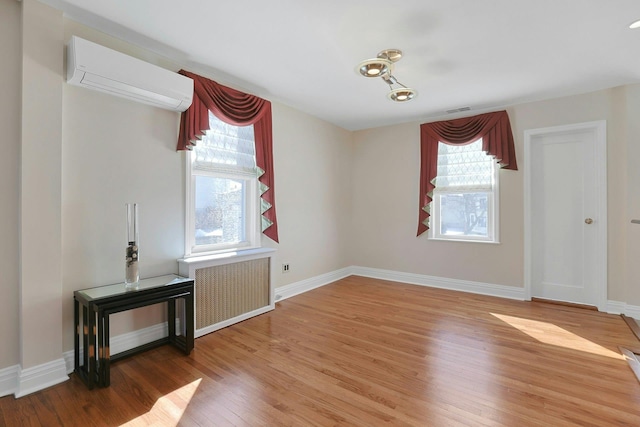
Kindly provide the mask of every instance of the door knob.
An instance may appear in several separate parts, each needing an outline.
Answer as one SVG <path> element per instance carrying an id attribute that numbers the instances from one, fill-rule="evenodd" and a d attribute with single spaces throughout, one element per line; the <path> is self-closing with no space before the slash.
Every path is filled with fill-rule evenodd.
<path id="1" fill-rule="evenodd" d="M 587 224 L 591 224 L 593 223 L 593 219 L 591 218 L 586 218 L 584 222 Z"/>

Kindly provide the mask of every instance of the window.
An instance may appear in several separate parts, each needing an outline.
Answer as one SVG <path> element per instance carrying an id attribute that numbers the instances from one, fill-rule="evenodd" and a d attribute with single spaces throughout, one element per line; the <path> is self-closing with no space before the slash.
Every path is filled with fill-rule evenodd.
<path id="1" fill-rule="evenodd" d="M 239 127 L 225 123 L 209 112 L 210 129 L 187 156 L 187 207 L 187 223 L 186 256 L 210 252 L 257 246 L 259 237 L 258 228 L 258 209 L 257 174 L 253 126 Z"/>
<path id="2" fill-rule="evenodd" d="M 436 179 L 431 210 L 431 238 L 437 239 L 471 241 L 498 242 L 497 223 L 498 185 L 497 176 L 498 165 L 494 158 L 482 151 L 482 138 L 466 145 L 451 145 L 439 143 L 438 152 L 438 174 Z"/>

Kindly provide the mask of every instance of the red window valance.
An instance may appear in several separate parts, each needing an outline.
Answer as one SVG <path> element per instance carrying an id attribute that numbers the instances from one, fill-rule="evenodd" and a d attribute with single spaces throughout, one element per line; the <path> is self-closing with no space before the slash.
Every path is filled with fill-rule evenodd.
<path id="1" fill-rule="evenodd" d="M 262 190 L 261 198 L 262 202 L 263 234 L 278 243 L 278 235 L 275 202 L 272 144 L 272 116 L 271 103 L 263 99 L 219 84 L 206 78 L 184 70 L 178 72 L 194 80 L 194 95 L 192 104 L 181 116 L 180 131 L 176 150 L 190 150 L 209 128 L 209 110 L 217 117 L 227 123 L 237 126 L 243 126 L 254 125 L 256 151 L 256 165 L 263 174 L 258 177 Z"/>
<path id="2" fill-rule="evenodd" d="M 454 145 L 462 145 L 470 143 L 482 138 L 483 142 L 483 151 L 495 157 L 501 167 L 506 169 L 517 170 L 514 141 L 507 111 L 499 111 L 466 118 L 422 124 L 420 128 L 421 146 L 420 201 L 418 236 L 429 229 L 428 222 L 430 214 L 429 208 L 435 186 L 434 182 L 437 175 L 438 151 L 439 142 Z"/>

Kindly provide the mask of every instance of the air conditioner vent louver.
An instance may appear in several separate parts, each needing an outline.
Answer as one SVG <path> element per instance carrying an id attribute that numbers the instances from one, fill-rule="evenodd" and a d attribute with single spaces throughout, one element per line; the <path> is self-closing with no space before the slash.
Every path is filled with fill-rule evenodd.
<path id="1" fill-rule="evenodd" d="M 193 80 L 187 77 L 72 35 L 67 51 L 67 83 L 107 93 L 146 104 L 174 111 L 184 111 L 191 105 L 193 94 Z"/>

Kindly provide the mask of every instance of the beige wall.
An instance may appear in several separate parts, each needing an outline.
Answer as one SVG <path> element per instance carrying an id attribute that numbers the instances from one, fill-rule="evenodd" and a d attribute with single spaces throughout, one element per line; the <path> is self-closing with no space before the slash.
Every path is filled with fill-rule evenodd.
<path id="1" fill-rule="evenodd" d="M 18 316 L 19 262 L 18 214 L 19 208 L 19 167 L 21 99 L 20 85 L 21 79 L 21 35 L 20 31 L 21 5 L 14 0 L 0 0 L 0 58 L 2 58 L 2 68 L 0 82 L 0 142 L 0 201 L 0 271 L 2 275 L 0 282 L 0 296 L 3 302 L 3 308 L 0 312 L 0 335 L 3 343 L 0 347 L 0 369 L 17 364 L 19 359 Z"/>
<path id="2" fill-rule="evenodd" d="M 606 119 L 608 132 L 608 239 L 609 299 L 637 305 L 640 301 L 640 292 L 635 285 L 640 269 L 635 262 L 627 267 L 626 256 L 639 253 L 640 229 L 629 224 L 630 218 L 640 218 L 640 202 L 636 193 L 640 185 L 640 170 L 633 159 L 640 159 L 640 145 L 637 141 L 640 130 L 640 86 L 627 86 L 587 94 L 519 105 L 508 109 L 516 142 L 516 150 L 520 170 L 516 172 L 504 170 L 500 172 L 500 245 L 472 243 L 429 241 L 424 234 L 416 239 L 419 160 L 419 122 L 356 132 L 354 138 L 353 242 L 351 252 L 353 264 L 363 266 L 494 284 L 522 287 L 524 278 L 523 229 L 523 165 L 524 130 Z"/>
<path id="3" fill-rule="evenodd" d="M 22 79 L 20 185 L 20 329 L 21 366 L 23 370 L 55 360 L 58 366 L 62 365 L 62 325 L 61 312 L 62 284 L 61 187 L 62 159 L 62 74 L 63 68 L 62 13 L 35 0 L 23 0 L 22 5 Z M 21 383 L 19 387 L 21 392 L 27 385 Z"/>
<path id="4" fill-rule="evenodd" d="M 624 140 L 625 138 L 627 150 L 623 157 L 616 157 L 617 163 L 613 165 L 610 160 L 610 169 L 626 169 L 626 187 L 623 187 L 625 191 L 621 196 L 622 205 L 620 209 L 625 215 L 619 215 L 621 221 L 619 225 L 620 233 L 626 237 L 626 244 L 619 252 L 626 257 L 626 275 L 621 280 L 626 279 L 626 293 L 618 299 L 640 307 L 640 224 L 630 224 L 631 219 L 640 219 L 640 85 L 625 87 L 625 102 L 626 118 Z"/>
<path id="5" fill-rule="evenodd" d="M 346 267 L 351 265 L 347 247 L 349 241 L 351 170 L 352 157 L 351 144 L 351 133 L 342 129 L 288 107 L 275 103 L 273 107 L 274 164 L 276 184 L 276 196 L 280 243 L 274 261 L 276 270 L 274 284 L 278 287 Z M 281 263 L 289 263 L 290 271 L 284 275 L 281 271 Z M 268 239 L 263 238 L 263 243 L 274 247 Z"/>
<path id="6" fill-rule="evenodd" d="M 184 255 L 184 153 L 176 153 L 175 146 L 179 117 L 178 113 L 151 107 L 105 94 L 64 84 L 63 203 L 63 274 L 64 290 L 63 313 L 65 330 L 72 331 L 73 309 L 71 296 L 74 290 L 124 281 L 124 249 L 126 245 L 125 203 L 138 203 L 140 227 L 140 272 L 142 277 L 150 277 L 177 272 L 177 259 Z M 115 315 L 112 322 L 114 335 L 157 324 L 164 314 L 164 307 L 158 306 Z M 72 334 L 65 334 L 65 351 L 72 348 Z"/>
<path id="7" fill-rule="evenodd" d="M 125 219 L 124 205 L 127 201 L 140 203 L 141 277 L 177 272 L 176 260 L 184 255 L 184 207 L 185 153 L 175 152 L 179 121 L 179 114 L 70 85 L 64 84 L 63 121 L 63 259 L 64 295 L 72 295 L 73 290 L 122 281 L 124 272 Z M 282 105 L 273 103 L 273 124 L 276 203 L 279 222 L 279 246 L 263 236 L 262 245 L 278 248 L 275 257 L 275 287 L 349 266 L 344 237 L 348 231 L 350 175 L 350 133 L 327 123 Z M 180 69 L 179 65 L 71 21 L 65 21 L 65 40 L 76 35 L 174 70 Z M 112 335 L 118 335 L 158 323 L 165 317 L 164 307 L 158 306 L 115 315 L 112 321 Z M 71 298 L 63 300 L 64 330 L 72 331 L 72 302 Z M 64 350 L 73 349 L 72 333 L 64 336 Z M 283 262 L 290 262 L 291 272 L 282 275 L 280 267 Z"/>
<path id="8" fill-rule="evenodd" d="M 607 137 L 608 201 L 607 205 L 608 215 L 608 300 L 625 301 L 625 282 L 624 273 L 626 266 L 625 257 L 623 225 L 626 212 L 624 208 L 626 197 L 625 167 L 620 167 L 620 162 L 624 162 L 626 150 L 626 141 L 620 130 L 626 119 L 626 108 L 621 102 L 621 93 L 624 94 L 625 88 L 618 88 L 597 92 L 516 106 L 510 110 L 515 135 L 519 146 L 523 146 L 523 134 L 525 130 L 600 120 L 607 120 Z"/>
<path id="9" fill-rule="evenodd" d="M 184 255 L 184 153 L 177 153 L 175 149 L 180 114 L 63 83 L 63 279 L 65 296 L 72 296 L 74 290 L 124 281 L 125 216 L 125 203 L 139 203 L 141 249 L 140 268 L 141 277 L 150 277 L 177 272 L 177 259 Z M 76 35 L 174 70 L 181 68 L 164 59 L 72 21 L 64 20 L 64 42 Z M 112 332 L 114 336 L 153 325 L 164 319 L 166 309 L 160 305 L 113 315 L 112 320 Z M 73 319 L 72 298 L 63 298 L 64 331 L 72 331 Z M 73 348 L 72 333 L 64 335 L 65 352 Z"/>
<path id="10" fill-rule="evenodd" d="M 522 172 L 500 171 L 500 193 L 501 215 L 500 244 L 465 243 L 428 240 L 426 234 L 416 238 L 418 218 L 419 140 L 419 122 L 355 132 L 353 208 L 352 227 L 354 231 L 351 250 L 353 265 L 448 278 L 511 286 L 522 286 L 523 270 L 522 193 Z M 521 147 L 516 147 L 517 155 L 521 156 Z"/>

